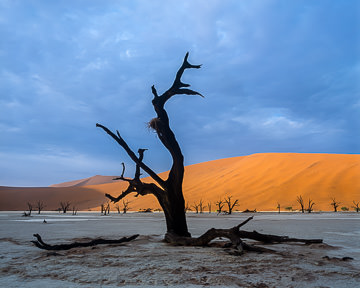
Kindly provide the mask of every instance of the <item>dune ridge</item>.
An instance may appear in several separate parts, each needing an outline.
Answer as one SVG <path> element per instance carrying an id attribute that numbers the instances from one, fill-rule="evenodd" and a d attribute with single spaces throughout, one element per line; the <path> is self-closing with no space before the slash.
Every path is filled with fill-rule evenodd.
<path id="1" fill-rule="evenodd" d="M 344 206 L 351 209 L 353 200 L 360 201 L 360 154 L 319 154 L 297 153 L 262 153 L 244 156 L 222 159 L 186 166 L 183 190 L 185 199 L 189 206 L 202 199 L 205 206 L 210 202 L 212 210 L 216 211 L 215 202 L 227 196 L 231 196 L 235 199 L 239 199 L 239 205 L 236 209 L 242 211 L 246 209 L 261 211 L 275 211 L 278 201 L 283 211 L 287 207 L 291 207 L 295 210 L 300 208 L 295 198 L 301 195 L 306 203 L 310 199 L 315 202 L 314 210 L 331 211 L 330 201 L 332 197 L 341 202 L 340 207 Z M 76 202 L 76 195 L 81 195 L 98 204 L 91 207 L 93 209 L 99 209 L 99 205 L 108 201 L 103 195 L 107 193 L 116 196 L 120 194 L 122 190 L 126 189 L 126 183 L 119 181 L 112 181 L 113 175 L 106 178 L 98 178 L 95 182 L 99 180 L 110 182 L 93 185 L 86 185 L 93 182 L 89 181 L 92 177 L 76 181 L 72 181 L 75 186 L 49 189 L 58 189 L 58 194 L 62 193 L 63 189 L 88 189 L 73 195 L 68 194 L 69 201 Z M 130 208 L 135 211 L 145 208 L 160 208 L 154 196 L 135 197 L 133 193 L 126 198 L 130 202 Z M 166 178 L 167 172 L 162 172 L 159 177 Z M 0 210 L 10 210 L 5 208 L 1 200 Z M 153 182 L 149 177 L 142 180 L 145 182 Z M 3 200 L 3 188 L 0 187 L 0 195 Z M 44 198 L 44 202 L 48 201 Z"/>

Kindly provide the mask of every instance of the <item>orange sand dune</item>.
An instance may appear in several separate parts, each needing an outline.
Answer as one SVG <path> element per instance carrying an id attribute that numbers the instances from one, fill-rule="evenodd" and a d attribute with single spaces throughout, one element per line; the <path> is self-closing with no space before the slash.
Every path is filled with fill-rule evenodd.
<path id="1" fill-rule="evenodd" d="M 58 184 L 54 184 L 49 187 L 62 187 L 81 186 L 96 185 L 101 184 L 108 183 L 112 182 L 112 178 L 113 179 L 120 176 L 107 176 L 98 175 L 83 179 L 71 181 L 70 181 Z"/>
<path id="2" fill-rule="evenodd" d="M 212 210 L 216 210 L 215 202 L 227 196 L 231 196 L 235 199 L 240 199 L 238 209 L 242 211 L 246 209 L 262 211 L 271 211 L 276 210 L 278 201 L 284 211 L 286 206 L 298 210 L 297 196 L 301 195 L 307 204 L 309 198 L 315 202 L 314 210 L 331 211 L 333 207 L 329 205 L 332 197 L 341 202 L 341 206 L 351 207 L 353 200 L 360 201 L 360 155 L 318 154 L 276 153 L 266 153 L 247 156 L 223 159 L 187 166 L 185 170 L 185 176 L 183 189 L 186 202 L 191 206 L 202 198 L 205 207 L 210 201 Z M 131 202 L 130 206 L 134 211 L 143 208 L 160 208 L 154 196 L 135 197 L 130 195 L 126 198 Z M 116 196 L 125 188 L 127 184 L 118 182 L 87 187 Z M 160 176 L 165 177 L 167 173 L 161 173 Z M 144 181 L 151 180 L 145 177 Z"/>
<path id="3" fill-rule="evenodd" d="M 45 206 L 44 210 L 57 210 L 60 206 L 60 202 L 65 202 L 69 201 L 71 203 L 70 208 L 71 210 L 74 205 L 79 210 L 86 210 L 101 205 L 104 197 L 99 191 L 84 187 L 66 187 L 62 188 L 42 187 L 8 187 L 0 186 L 0 210 L 5 211 L 24 211 L 28 209 L 27 202 L 31 203 L 33 205 L 33 209 L 36 210 L 35 206 L 38 201 L 43 201 Z"/>
<path id="4" fill-rule="evenodd" d="M 239 199 L 238 210 L 253 209 L 260 211 L 274 211 L 279 201 L 283 211 L 287 207 L 299 208 L 296 198 L 301 194 L 306 204 L 309 198 L 315 202 L 314 210 L 332 211 L 330 204 L 332 196 L 341 202 L 340 206 L 352 207 L 353 200 L 360 201 L 360 155 L 336 154 L 309 154 L 287 153 L 265 153 L 206 162 L 185 167 L 185 176 L 183 189 L 186 202 L 191 206 L 202 198 L 205 207 L 210 201 L 212 210 L 216 211 L 215 202 L 227 196 L 231 196 L 235 199 Z M 37 191 L 43 191 L 43 200 L 47 205 L 48 201 L 58 205 L 59 201 L 67 201 L 85 203 L 77 206 L 81 209 L 97 207 L 108 200 L 103 196 L 105 192 L 117 197 L 126 187 L 126 183 L 119 181 L 111 181 L 111 183 L 83 186 L 90 178 L 74 181 L 76 186 L 60 188 L 8 188 L 0 187 L 0 210 L 24 210 L 26 202 L 32 200 L 37 201 L 40 195 L 32 195 Z M 130 201 L 130 208 L 135 211 L 146 208 L 160 208 L 153 195 L 134 197 L 132 193 L 126 199 Z M 11 196 L 13 200 L 12 209 L 8 206 L 10 202 L 3 201 Z M 168 173 L 164 172 L 159 175 L 164 178 Z M 152 179 L 144 178 L 145 182 Z M 121 201 L 118 206 L 122 207 Z M 51 203 L 48 208 L 53 207 Z M 25 193 L 24 189 L 28 189 Z"/>

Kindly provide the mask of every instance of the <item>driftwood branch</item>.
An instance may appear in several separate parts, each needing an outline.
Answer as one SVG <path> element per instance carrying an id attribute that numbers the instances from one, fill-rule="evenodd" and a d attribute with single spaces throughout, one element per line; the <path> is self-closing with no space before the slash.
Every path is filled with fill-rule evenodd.
<path id="1" fill-rule="evenodd" d="M 31 241 L 35 246 L 41 249 L 48 250 L 68 250 L 73 248 L 82 247 L 88 247 L 103 244 L 118 244 L 131 241 L 135 239 L 140 235 L 136 234 L 132 236 L 128 237 L 123 237 L 119 239 L 105 239 L 99 238 L 86 242 L 75 242 L 67 244 L 63 244 L 51 245 L 44 242 L 39 234 L 35 234 L 33 235 L 38 240 L 34 241 Z"/>

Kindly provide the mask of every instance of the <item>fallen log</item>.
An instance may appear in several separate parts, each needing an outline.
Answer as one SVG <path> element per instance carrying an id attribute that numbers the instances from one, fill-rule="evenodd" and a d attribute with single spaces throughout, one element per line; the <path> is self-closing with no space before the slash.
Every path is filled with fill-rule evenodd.
<path id="1" fill-rule="evenodd" d="M 173 245 L 188 246 L 208 246 L 210 242 L 216 238 L 220 237 L 229 239 L 231 242 L 231 247 L 237 250 L 241 253 L 245 250 L 249 251 L 262 252 L 276 252 L 273 250 L 248 244 L 243 242 L 242 238 L 255 240 L 264 243 L 268 244 L 290 242 L 295 242 L 307 244 L 321 243 L 324 241 L 321 239 L 309 239 L 291 238 L 287 236 L 280 236 L 268 234 L 263 234 L 256 231 L 251 232 L 242 230 L 239 229 L 254 218 L 250 217 L 238 225 L 228 229 L 218 229 L 212 228 L 206 232 L 202 235 L 196 238 L 190 237 L 182 237 L 170 232 L 166 233 L 165 237 L 165 241 Z"/>
<path id="2" fill-rule="evenodd" d="M 105 239 L 99 238 L 86 242 L 74 242 L 67 244 L 63 244 L 51 245 L 44 242 L 39 234 L 32 235 L 38 239 L 35 241 L 31 241 L 35 246 L 41 249 L 48 250 L 68 250 L 73 248 L 82 247 L 88 247 L 103 244 L 117 244 L 131 241 L 135 239 L 140 235 L 136 234 L 132 236 L 128 237 L 123 237 L 119 239 Z"/>

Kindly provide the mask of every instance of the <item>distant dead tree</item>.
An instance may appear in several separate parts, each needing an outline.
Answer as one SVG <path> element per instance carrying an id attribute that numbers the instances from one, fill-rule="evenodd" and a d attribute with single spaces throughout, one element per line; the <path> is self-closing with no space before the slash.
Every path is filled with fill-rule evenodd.
<path id="1" fill-rule="evenodd" d="M 359 206 L 360 202 L 357 202 L 353 201 L 353 202 L 355 206 L 352 206 L 352 209 L 353 207 L 355 211 L 358 212 L 360 211 L 360 207 Z"/>
<path id="2" fill-rule="evenodd" d="M 208 205 L 208 212 L 211 213 L 211 202 L 208 202 L 207 207 Z"/>
<path id="3" fill-rule="evenodd" d="M 341 202 L 336 201 L 336 200 L 333 196 L 332 201 L 330 204 L 332 207 L 333 205 L 334 212 L 337 212 L 337 207 L 338 209 L 339 205 Z"/>
<path id="4" fill-rule="evenodd" d="M 104 216 L 109 214 L 110 212 L 110 204 L 108 201 L 107 203 L 103 204 L 105 203 L 101 204 L 101 214 L 104 215 Z"/>
<path id="5" fill-rule="evenodd" d="M 45 206 L 43 202 L 39 200 L 38 202 L 37 200 L 36 206 L 35 206 L 38 212 L 38 214 L 40 214 L 42 210 L 43 210 Z"/>
<path id="6" fill-rule="evenodd" d="M 223 206 L 226 204 L 220 199 L 220 200 L 215 203 L 217 206 L 217 213 L 218 215 L 222 213 Z"/>
<path id="7" fill-rule="evenodd" d="M 60 202 L 60 209 L 63 213 L 67 213 L 67 212 L 70 207 L 70 202 L 68 201 L 66 202 Z"/>
<path id="8" fill-rule="evenodd" d="M 129 203 L 130 203 L 127 199 L 126 202 L 124 198 L 122 201 L 123 205 L 123 209 L 121 210 L 123 210 L 123 214 L 125 214 L 128 210 L 129 212 L 130 206 L 129 208 Z"/>
<path id="9" fill-rule="evenodd" d="M 191 211 L 191 208 L 187 202 L 186 202 L 184 206 L 184 210 L 186 214 L 188 212 L 186 211 Z"/>
<path id="10" fill-rule="evenodd" d="M 277 206 L 278 212 L 280 215 L 280 203 L 278 201 Z"/>
<path id="11" fill-rule="evenodd" d="M 76 206 L 74 205 L 73 204 L 72 211 L 72 215 L 77 215 L 77 213 L 78 211 Z"/>
<path id="12" fill-rule="evenodd" d="M 198 214 L 199 212 L 199 204 L 195 202 L 194 201 L 194 205 L 192 207 L 195 209 L 195 213 Z"/>
<path id="13" fill-rule="evenodd" d="M 29 212 L 28 214 L 30 214 L 27 216 L 31 216 L 31 214 L 33 209 L 33 205 L 29 202 L 27 202 L 27 204 Z"/>
<path id="14" fill-rule="evenodd" d="M 31 216 L 31 215 L 33 208 L 32 204 L 29 202 L 27 202 L 28 210 L 30 212 L 25 212 L 25 210 L 22 216 L 26 217 Z"/>
<path id="15" fill-rule="evenodd" d="M 121 209 L 118 203 L 117 205 L 116 203 L 115 207 L 119 215 L 121 213 Z"/>
<path id="16" fill-rule="evenodd" d="M 226 200 L 224 200 L 228 207 L 228 213 L 229 215 L 233 213 L 232 212 L 234 208 L 234 207 L 239 205 L 238 203 L 238 199 L 236 199 L 233 203 L 231 199 L 232 197 L 233 196 L 228 196 L 224 199 Z"/>
<path id="17" fill-rule="evenodd" d="M 300 195 L 301 196 L 297 196 L 297 201 L 300 205 L 301 207 L 301 211 L 303 214 L 305 210 L 304 206 L 304 202 L 302 196 Z"/>
<path id="18" fill-rule="evenodd" d="M 308 208 L 305 210 L 309 213 L 311 213 L 313 210 L 313 206 L 316 204 L 313 202 L 314 201 L 309 198 L 308 204 Z"/>
<path id="19" fill-rule="evenodd" d="M 203 211 L 205 207 L 203 204 L 203 200 L 201 199 L 200 198 L 199 205 L 199 212 L 202 213 L 203 213 Z"/>

